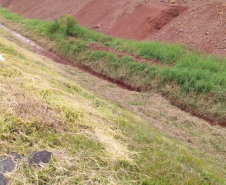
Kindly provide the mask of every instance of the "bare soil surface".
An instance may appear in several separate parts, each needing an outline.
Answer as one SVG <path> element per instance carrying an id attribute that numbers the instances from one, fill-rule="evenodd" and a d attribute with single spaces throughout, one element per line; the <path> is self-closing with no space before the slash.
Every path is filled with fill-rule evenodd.
<path id="1" fill-rule="evenodd" d="M 222 0 L 178 0 L 174 3 L 171 3 L 171 0 L 117 0 L 69 0 L 65 1 L 59 0 L 48 0 L 44 1 L 38 0 L 0 0 L 0 5 L 24 16 L 30 18 L 39 18 L 52 20 L 61 16 L 59 15 L 70 14 L 75 16 L 81 25 L 98 30 L 113 36 L 138 40 L 157 40 L 172 43 L 183 43 L 197 48 L 202 51 L 213 54 L 226 56 L 226 2 Z"/>
<path id="2" fill-rule="evenodd" d="M 89 3 L 80 10 L 75 16 L 80 23 L 84 26 L 89 26 L 94 25 L 95 28 L 100 30 L 108 34 L 108 35 L 126 38 L 128 39 L 143 40 L 147 39 L 156 34 L 159 30 L 165 26 L 178 16 L 184 11 L 186 10 L 186 7 L 182 7 L 177 5 L 165 4 L 167 3 L 145 4 L 140 3 L 138 4 L 133 4 L 130 2 L 124 1 L 120 1 L 98 0 L 94 0 Z M 102 8 L 96 8 L 100 6 Z"/>
<path id="3" fill-rule="evenodd" d="M 210 54 L 221 55 L 226 56 L 226 4 L 219 1 L 214 1 L 210 3 L 206 3 L 199 6 L 195 6 L 187 11 L 184 15 L 179 17 L 171 24 L 164 28 L 153 37 L 150 39 L 154 39 L 166 42 L 178 43 L 182 43 L 193 46 L 197 48 Z"/>
<path id="4" fill-rule="evenodd" d="M 36 18 L 52 20 L 61 16 L 59 15 L 70 14 L 74 14 L 90 0 L 0 0 L 0 5 L 9 9 L 13 12 L 17 13 L 29 18 Z"/>

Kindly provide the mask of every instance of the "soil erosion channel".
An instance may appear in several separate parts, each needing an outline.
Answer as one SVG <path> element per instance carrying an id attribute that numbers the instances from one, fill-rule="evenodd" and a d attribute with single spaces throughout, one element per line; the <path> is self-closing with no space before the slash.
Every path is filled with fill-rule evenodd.
<path id="1" fill-rule="evenodd" d="M 141 91 L 138 89 L 134 89 L 133 87 L 129 86 L 123 82 L 118 80 L 115 80 L 111 78 L 100 74 L 95 72 L 91 69 L 86 66 L 82 65 L 83 64 L 78 65 L 69 60 L 54 53 L 45 49 L 34 42 L 30 40 L 18 33 L 14 31 L 13 31 L 1 24 L 0 23 L 0 28 L 1 28 L 7 31 L 13 35 L 20 40 L 34 48 L 36 53 L 44 56 L 51 59 L 55 62 L 60 63 L 64 65 L 68 65 L 74 67 L 76 67 L 83 71 L 92 74 L 90 75 L 94 75 L 101 79 L 108 81 L 117 85 L 122 88 L 129 89 L 127 90 L 132 90 Z"/>

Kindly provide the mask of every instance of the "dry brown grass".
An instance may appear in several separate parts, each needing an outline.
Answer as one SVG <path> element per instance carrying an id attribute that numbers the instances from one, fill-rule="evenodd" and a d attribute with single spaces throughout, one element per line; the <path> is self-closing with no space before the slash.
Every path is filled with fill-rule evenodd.
<path id="1" fill-rule="evenodd" d="M 0 100 L 1 104 L 0 111 L 0 155 L 8 154 L 12 152 L 18 152 L 24 157 L 14 174 L 5 174 L 11 184 L 113 184 L 152 184 L 158 182 L 162 184 L 199 184 L 206 183 L 221 184 L 225 182 L 225 174 L 223 155 L 213 147 L 207 137 L 217 143 L 219 134 L 224 137 L 224 130 L 219 131 L 219 127 L 211 127 L 206 123 L 190 116 L 172 106 L 158 95 L 140 93 L 128 91 L 84 73 L 74 68 L 57 64 L 43 56 L 37 55 L 17 44 L 8 40 L 11 36 L 0 29 L 0 48 L 7 62 L 0 62 Z M 28 165 L 26 157 L 29 153 L 44 149 L 53 152 L 53 160 L 42 168 Z M 186 137 L 190 137 L 196 131 L 198 143 L 185 144 L 178 140 L 186 141 Z M 171 139 L 158 131 L 155 127 L 175 138 Z M 205 152 L 209 144 L 211 153 L 207 154 L 200 152 L 197 148 Z M 190 122 L 194 120 L 194 126 L 189 128 Z M 131 110 L 134 114 L 120 107 Z M 216 143 L 224 148 L 224 140 L 221 145 Z M 201 144 L 204 140 L 208 144 Z M 216 159 L 213 159 L 217 152 Z M 212 134 L 208 135 L 207 131 Z"/>
<path id="2" fill-rule="evenodd" d="M 84 75 L 84 73 L 80 71 L 75 72 L 68 68 L 68 71 L 72 74 L 70 77 L 91 91 L 95 93 L 99 96 L 108 99 L 121 106 L 144 118 L 147 122 L 156 127 L 156 128 L 170 137 L 177 139 L 186 143 L 189 145 L 209 154 L 215 155 L 220 160 L 226 160 L 225 156 L 226 146 L 226 128 L 218 126 L 211 126 L 210 124 L 203 120 L 193 116 L 171 105 L 170 102 L 165 99 L 160 95 L 153 93 L 142 93 L 131 91 L 126 90 L 119 87 L 115 85 L 110 84 L 104 81 L 100 81 L 99 79 L 88 74 Z"/>

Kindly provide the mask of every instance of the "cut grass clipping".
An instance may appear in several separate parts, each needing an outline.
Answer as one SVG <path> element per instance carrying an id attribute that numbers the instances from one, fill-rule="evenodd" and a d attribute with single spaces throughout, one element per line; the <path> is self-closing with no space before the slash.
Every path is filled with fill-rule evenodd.
<path id="1" fill-rule="evenodd" d="M 46 150 L 53 152 L 53 159 L 42 168 L 29 166 L 26 161 L 22 161 L 17 170 L 12 174 L 5 174 L 11 185 L 24 184 L 28 185 L 37 184 L 41 185 L 48 184 L 63 184 L 138 184 L 142 185 L 161 184 L 225 184 L 226 171 L 223 164 L 219 164 L 211 155 L 204 154 L 175 140 L 166 137 L 151 126 L 129 112 L 99 98 L 87 91 L 71 80 L 71 75 L 67 72 L 68 67 L 56 63 L 44 57 L 37 55 L 10 41 L 11 36 L 0 28 L 0 50 L 7 61 L 0 63 L 0 156 L 14 152 L 20 153 L 23 157 L 35 151 Z"/>
<path id="2" fill-rule="evenodd" d="M 21 25 L 25 28 L 27 33 L 31 33 L 36 36 L 32 38 L 39 43 L 71 60 L 75 63 L 89 68 L 97 73 L 117 81 L 120 81 L 127 86 L 136 90 L 147 91 L 152 90 L 157 91 L 167 97 L 175 105 L 179 107 L 216 124 L 226 125 L 226 77 L 226 59 L 222 57 L 207 55 L 182 45 L 174 44 L 167 44 L 151 41 L 141 42 L 110 37 L 99 32 L 96 32 L 80 26 L 73 16 L 67 15 L 59 20 L 51 21 L 26 19 L 3 8 L 0 8 L 1 15 L 10 20 L 15 24 Z M 154 62 L 144 63 L 137 62 L 131 55 L 120 57 L 116 54 L 104 51 L 91 51 L 88 46 L 92 43 L 98 43 L 109 47 L 113 49 L 135 54 L 151 61 L 157 60 L 163 63 L 161 67 L 154 65 Z"/>

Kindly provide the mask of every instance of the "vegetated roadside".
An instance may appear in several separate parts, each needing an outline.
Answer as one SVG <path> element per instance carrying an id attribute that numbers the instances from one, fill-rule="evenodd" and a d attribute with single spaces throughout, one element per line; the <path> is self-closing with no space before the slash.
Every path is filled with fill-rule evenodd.
<path id="1" fill-rule="evenodd" d="M 209 121 L 214 124 L 226 125 L 226 92 L 226 80 L 225 76 L 226 72 L 226 58 L 209 55 L 190 49 L 183 45 L 173 44 L 167 44 L 156 42 L 140 42 L 115 38 L 110 37 L 101 33 L 92 31 L 78 25 L 77 21 L 71 16 L 62 17 L 61 20 L 53 22 L 40 20 L 26 19 L 16 14 L 12 14 L 8 10 L 1 8 L 0 11 L 1 15 L 10 20 L 15 24 L 19 25 L 26 29 L 26 32 L 31 33 L 36 41 L 57 53 L 68 58 L 78 64 L 87 67 L 95 72 L 117 81 L 121 81 L 126 85 L 136 90 L 147 91 L 153 90 L 159 92 L 169 99 L 171 103 L 179 107 L 184 110 L 188 111 Z M 100 43 L 113 49 L 128 52 L 142 57 L 149 60 L 157 60 L 169 66 L 160 67 L 151 63 L 143 63 L 135 62 L 134 58 L 129 55 L 120 57 L 111 52 L 101 51 L 91 51 L 88 46 L 94 42 Z"/>
<path id="2" fill-rule="evenodd" d="M 5 174 L 11 185 L 18 184 L 121 184 L 139 184 L 146 185 L 159 183 L 160 184 L 224 184 L 226 173 L 223 163 L 219 163 L 213 156 L 202 153 L 175 140 L 168 138 L 139 118 L 115 105 L 101 99 L 79 86 L 75 81 L 70 79 L 71 74 L 67 71 L 73 71 L 73 67 L 58 64 L 46 58 L 28 51 L 19 41 L 0 28 L 0 50 L 7 61 L 0 62 L 0 99 L 1 103 L 0 110 L 0 156 L 16 152 L 25 156 L 32 151 L 47 149 L 53 153 L 53 158 L 50 163 L 40 167 L 28 165 L 25 159 L 21 161 L 16 171 L 10 174 Z"/>

